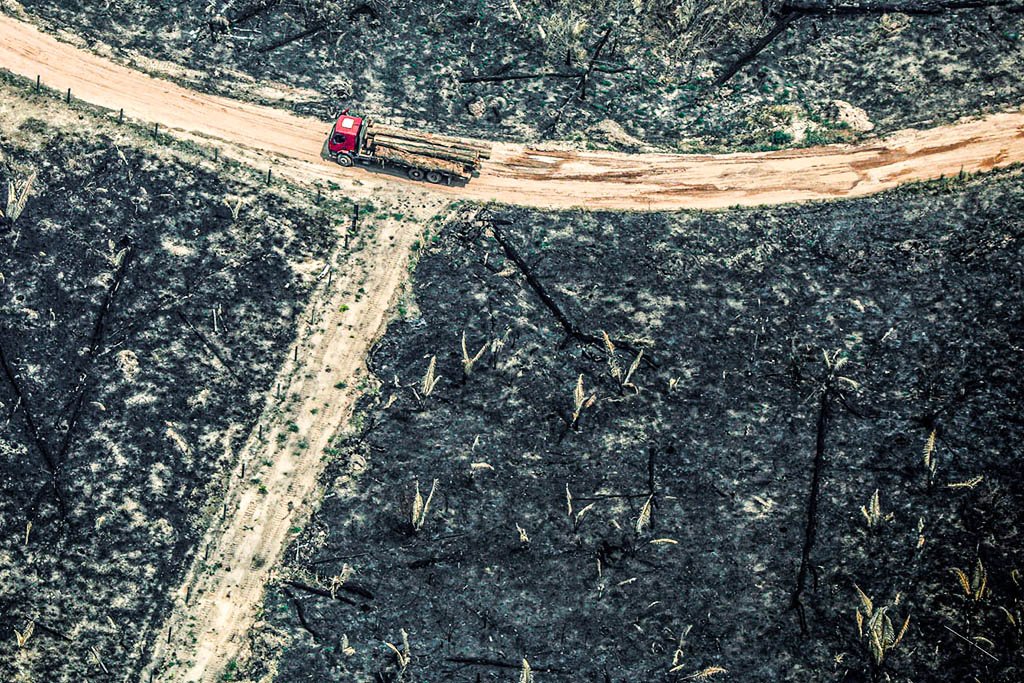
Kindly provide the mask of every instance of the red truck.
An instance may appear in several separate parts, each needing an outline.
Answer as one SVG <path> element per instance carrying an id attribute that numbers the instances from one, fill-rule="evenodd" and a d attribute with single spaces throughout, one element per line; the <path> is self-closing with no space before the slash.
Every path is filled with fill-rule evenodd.
<path id="1" fill-rule="evenodd" d="M 327 148 L 329 156 L 341 166 L 350 166 L 355 162 L 367 165 L 374 164 L 402 169 L 412 180 L 451 184 L 453 180 L 466 181 L 478 173 L 483 161 L 490 158 L 491 147 L 484 143 L 467 141 L 437 134 L 413 132 L 373 122 L 369 119 L 350 115 L 347 110 L 340 115 L 332 129 Z"/>

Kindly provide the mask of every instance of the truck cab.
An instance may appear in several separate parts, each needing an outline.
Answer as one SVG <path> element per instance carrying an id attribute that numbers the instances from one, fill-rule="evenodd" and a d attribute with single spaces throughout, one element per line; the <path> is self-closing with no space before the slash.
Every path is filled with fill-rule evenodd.
<path id="1" fill-rule="evenodd" d="M 347 112 L 340 115 L 332 131 L 328 144 L 328 151 L 331 157 L 335 159 L 341 166 L 351 166 L 353 158 L 357 156 L 362 145 L 363 129 L 363 119 L 359 117 L 349 116 Z"/>

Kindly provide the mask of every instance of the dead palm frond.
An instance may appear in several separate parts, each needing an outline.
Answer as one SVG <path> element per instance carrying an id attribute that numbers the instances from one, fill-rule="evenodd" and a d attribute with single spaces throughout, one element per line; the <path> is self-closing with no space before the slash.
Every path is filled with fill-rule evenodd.
<path id="1" fill-rule="evenodd" d="M 35 625 L 34 621 L 29 621 L 22 632 L 14 629 L 18 649 L 24 649 L 29 640 L 34 632 Z"/>
<path id="2" fill-rule="evenodd" d="M 424 397 L 430 396 L 437 384 L 443 378 L 436 375 L 436 354 L 431 358 L 421 384 L 421 392 Z"/>
<path id="3" fill-rule="evenodd" d="M 935 457 L 936 439 L 937 433 L 935 429 L 932 429 L 926 441 L 923 451 L 923 463 L 928 474 L 930 482 L 936 471 L 937 465 L 937 461 Z"/>
<path id="4" fill-rule="evenodd" d="M 717 675 L 727 673 L 725 668 L 718 666 L 710 666 L 683 677 L 681 680 L 686 681 L 703 681 L 708 680 Z"/>
<path id="5" fill-rule="evenodd" d="M 533 683 L 534 679 L 531 668 L 525 656 L 522 660 L 522 664 L 519 683 Z"/>
<path id="6" fill-rule="evenodd" d="M 583 379 L 583 375 L 580 373 L 573 394 L 573 409 L 572 418 L 570 426 L 574 427 L 577 423 L 583 411 L 593 405 L 596 401 L 596 394 L 593 394 L 588 398 L 584 389 Z"/>
<path id="7" fill-rule="evenodd" d="M 395 654 L 397 669 L 398 667 L 397 681 L 401 681 L 411 661 L 411 655 L 408 634 L 404 629 L 401 629 L 401 647 L 386 641 L 383 643 Z"/>
<path id="8" fill-rule="evenodd" d="M 438 480 L 434 479 L 429 493 L 425 501 L 421 494 L 418 479 L 415 483 L 415 492 L 412 509 L 411 522 L 414 531 L 418 531 L 423 528 L 436 488 Z"/>
<path id="9" fill-rule="evenodd" d="M 473 367 L 480 359 L 488 348 L 490 344 L 486 342 L 482 345 L 477 353 L 471 357 L 468 352 L 465 333 L 463 330 L 461 341 L 462 357 L 462 365 L 464 373 L 467 377 L 471 375 Z"/>
<path id="10" fill-rule="evenodd" d="M 881 508 L 879 490 L 876 489 L 867 506 L 862 506 L 861 511 L 870 530 L 880 526 L 883 522 L 888 521 L 893 518 L 893 514 L 884 515 Z"/>
<path id="11" fill-rule="evenodd" d="M 642 534 L 650 525 L 653 499 L 653 494 L 648 497 L 641 510 L 635 524 L 635 531 L 638 536 Z"/>
<path id="12" fill-rule="evenodd" d="M 5 217 L 12 224 L 16 222 L 23 212 L 31 193 L 32 188 L 37 174 L 34 170 L 19 186 L 13 179 L 8 180 L 6 206 L 0 217 Z"/>
<path id="13" fill-rule="evenodd" d="M 866 640 L 867 649 L 876 666 L 880 666 L 888 654 L 899 645 L 907 631 L 911 616 L 906 617 L 898 631 L 894 629 L 892 620 L 888 616 L 892 606 L 888 605 L 876 608 L 871 600 L 859 587 L 854 585 L 860 604 L 856 610 L 855 615 L 859 638 Z M 900 601 L 898 595 L 894 605 Z"/>
<path id="14" fill-rule="evenodd" d="M 981 559 L 979 557 L 970 578 L 963 570 L 954 567 L 953 571 L 958 581 L 966 596 L 971 598 L 975 601 L 980 601 L 987 589 L 987 572 Z"/>

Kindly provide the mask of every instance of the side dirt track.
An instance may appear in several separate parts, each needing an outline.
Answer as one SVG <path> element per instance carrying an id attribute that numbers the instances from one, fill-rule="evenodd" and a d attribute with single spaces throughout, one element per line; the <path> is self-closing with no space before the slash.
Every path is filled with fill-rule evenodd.
<path id="1" fill-rule="evenodd" d="M 391 306 L 405 279 L 412 246 L 420 237 L 420 229 L 442 206 L 427 202 L 412 222 L 383 221 L 375 233 L 368 236 L 357 266 L 340 270 L 332 286 L 325 286 L 315 297 L 321 309 L 300 337 L 301 353 L 295 353 L 281 373 L 280 389 L 295 402 L 288 421 L 277 419 L 266 433 L 252 433 L 238 460 L 223 507 L 223 519 L 209 528 L 176 599 L 175 611 L 154 640 L 153 656 L 140 681 L 219 681 L 224 670 L 243 647 L 244 637 L 256 618 L 266 584 L 296 526 L 305 517 L 325 461 L 321 456 L 346 420 L 359 393 L 351 379 L 366 374 L 364 360 L 371 344 L 383 333 Z M 352 293 L 361 286 L 368 294 L 354 299 Z M 273 413 L 272 401 L 266 409 Z"/>
<path id="2" fill-rule="evenodd" d="M 451 197 L 553 209 L 577 207 L 634 210 L 706 209 L 864 196 L 908 182 L 994 169 L 1024 161 L 1024 112 L 1014 111 L 927 130 L 907 130 L 861 146 L 840 145 L 773 152 L 708 155 L 638 154 L 531 149 L 522 145 L 496 144 L 492 159 L 468 186 L 432 188 Z M 322 122 L 271 108 L 200 93 L 119 65 L 44 34 L 30 24 L 0 14 L 0 67 L 28 78 L 40 77 L 45 85 L 65 92 L 70 87 L 74 97 L 118 111 L 123 108 L 126 116 L 159 124 L 172 132 L 220 146 L 225 153 L 252 161 L 254 153 L 275 156 L 275 169 L 299 180 L 329 179 L 350 190 L 358 177 L 358 195 L 377 185 L 412 182 L 361 170 L 343 170 L 319 157 L 329 127 Z"/>

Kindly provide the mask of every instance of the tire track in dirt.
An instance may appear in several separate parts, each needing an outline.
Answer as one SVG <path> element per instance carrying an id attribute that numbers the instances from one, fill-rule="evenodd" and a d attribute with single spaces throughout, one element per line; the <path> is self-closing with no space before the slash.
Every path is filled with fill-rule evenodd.
<path id="1" fill-rule="evenodd" d="M 861 145 L 838 145 L 771 152 L 712 155 L 630 154 L 597 151 L 543 150 L 505 143 L 495 143 L 494 153 L 477 177 L 464 187 L 425 186 L 442 196 L 554 209 L 578 207 L 636 210 L 704 209 L 865 196 L 909 182 L 966 172 L 986 171 L 1024 161 L 1024 113 L 1018 110 L 925 130 L 905 130 Z M 0 67 L 33 80 L 39 74 L 46 85 L 62 91 L 71 88 L 74 96 L 149 123 L 159 123 L 168 132 L 220 147 L 225 154 L 263 168 L 272 162 L 276 171 L 303 182 L 331 179 L 352 196 L 364 196 L 375 188 L 409 186 L 411 181 L 358 168 L 342 169 L 320 157 L 330 125 L 281 110 L 202 93 L 135 71 L 50 37 L 29 24 L 0 13 Z"/>

